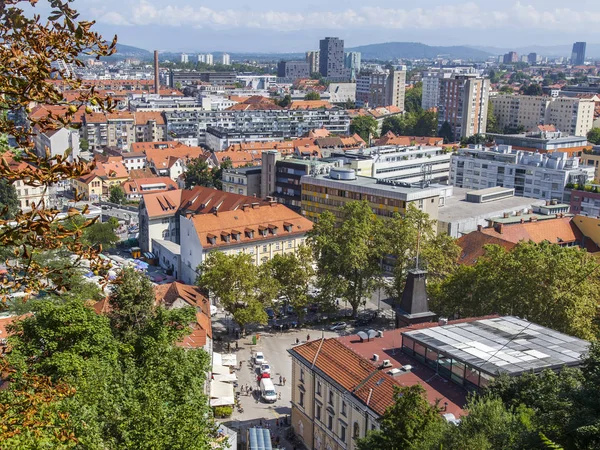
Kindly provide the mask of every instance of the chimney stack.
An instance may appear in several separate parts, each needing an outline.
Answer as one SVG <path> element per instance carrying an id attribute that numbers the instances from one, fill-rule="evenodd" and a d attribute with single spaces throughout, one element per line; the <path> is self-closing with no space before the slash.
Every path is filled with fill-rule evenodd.
<path id="1" fill-rule="evenodd" d="M 477 231 L 481 232 L 483 227 L 481 226 L 483 225 L 477 225 Z"/>
<path id="2" fill-rule="evenodd" d="M 158 52 L 156 49 L 154 52 L 154 93 L 158 95 L 159 93 L 159 84 L 160 86 L 159 79 L 159 67 Z"/>

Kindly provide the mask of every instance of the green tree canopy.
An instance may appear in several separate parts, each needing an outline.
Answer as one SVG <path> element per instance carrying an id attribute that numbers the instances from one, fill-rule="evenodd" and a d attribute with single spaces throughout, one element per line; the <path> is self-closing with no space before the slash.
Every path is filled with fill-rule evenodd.
<path id="1" fill-rule="evenodd" d="M 195 186 L 214 187 L 214 182 L 213 175 L 206 161 L 199 157 L 190 160 L 187 165 L 186 172 L 184 173 L 185 189 L 190 189 Z"/>
<path id="2" fill-rule="evenodd" d="M 92 247 L 100 247 L 105 250 L 112 248 L 119 242 L 119 237 L 114 233 L 118 226 L 118 220 L 116 224 L 112 220 L 107 222 L 97 222 L 86 228 L 83 234 L 82 241 Z"/>
<path id="3" fill-rule="evenodd" d="M 252 255 L 248 254 L 226 255 L 221 252 L 210 252 L 202 265 L 198 267 L 199 276 L 197 280 L 198 286 L 209 291 L 212 295 L 218 299 L 222 307 L 230 314 L 244 332 L 247 325 L 252 323 L 263 324 L 267 323 L 267 316 L 264 309 L 272 299 L 275 285 L 262 278 L 259 269 L 252 260 Z"/>
<path id="4" fill-rule="evenodd" d="M 276 102 L 280 107 L 287 108 L 291 105 L 292 101 L 291 95 L 287 94 L 285 96 Z"/>
<path id="5" fill-rule="evenodd" d="M 437 114 L 433 111 L 418 110 L 413 112 L 408 112 L 401 115 L 395 115 L 384 119 L 382 126 L 382 133 L 384 134 L 391 130 L 395 135 L 410 136 L 437 136 Z"/>
<path id="6" fill-rule="evenodd" d="M 498 246 L 487 246 L 485 256 L 479 259 L 474 266 L 461 266 L 441 283 L 439 292 L 432 303 L 432 310 L 449 317 L 456 315 L 471 317 L 497 313 L 501 315 L 515 315 L 568 334 L 588 339 L 597 335 L 597 325 L 595 320 L 600 289 L 597 270 L 599 265 L 587 251 L 574 247 L 564 247 L 546 242 L 541 243 L 521 242 L 510 253 Z"/>
<path id="7" fill-rule="evenodd" d="M 120 185 L 114 185 L 110 187 L 109 194 L 109 200 L 111 203 L 120 204 L 125 201 L 126 197 L 125 198 L 125 193 L 123 189 Z"/>
<path id="8" fill-rule="evenodd" d="M 404 108 L 406 112 L 418 112 L 422 111 L 422 82 L 418 82 L 411 88 L 406 90 Z"/>
<path id="9" fill-rule="evenodd" d="M 352 134 L 356 133 L 369 145 L 371 138 L 376 138 L 378 134 L 378 123 L 373 117 L 369 116 L 358 116 L 353 119 L 350 126 L 350 133 Z"/>
<path id="10" fill-rule="evenodd" d="M 440 137 L 444 137 L 444 142 L 445 144 L 452 143 L 455 141 L 455 137 L 451 126 L 448 121 L 444 121 L 444 122 L 440 128 L 439 133 Z"/>
<path id="11" fill-rule="evenodd" d="M 486 131 L 490 133 L 498 133 L 501 131 L 498 127 L 498 123 L 497 118 L 495 114 L 493 103 L 490 101 L 488 101 L 487 117 L 486 124 Z"/>
<path id="12" fill-rule="evenodd" d="M 229 159 L 224 159 L 221 163 L 218 169 L 211 171 L 212 179 L 213 177 L 212 183 L 215 188 L 222 191 L 222 186 L 223 170 L 229 169 L 233 167 L 232 161 Z"/>
<path id="13" fill-rule="evenodd" d="M 543 90 L 541 85 L 536 83 L 532 83 L 523 89 L 523 93 L 524 95 L 533 96 L 539 96 L 543 95 Z"/>
<path id="14" fill-rule="evenodd" d="M 381 260 L 383 248 L 380 241 L 382 230 L 381 220 L 375 215 L 366 201 L 351 201 L 342 207 L 342 219 L 338 226 L 335 225 L 335 218 L 330 212 L 325 212 L 320 215 L 318 221 L 309 233 L 308 242 L 312 249 L 318 269 L 317 277 L 325 278 L 327 282 L 336 286 L 336 290 L 342 293 L 343 298 L 349 302 L 355 317 L 359 308 L 376 287 L 381 273 Z"/>
<path id="15" fill-rule="evenodd" d="M 587 134 L 587 138 L 589 142 L 596 145 L 600 145 L 600 128 L 592 128 Z"/>
<path id="16" fill-rule="evenodd" d="M 15 214 L 20 210 L 20 205 L 15 187 L 12 183 L 5 179 L 0 179 L 0 219 L 11 219 L 15 217 Z"/>
<path id="17" fill-rule="evenodd" d="M 306 100 L 320 100 L 321 98 L 319 92 L 315 91 L 311 91 L 307 93 L 304 98 Z"/>

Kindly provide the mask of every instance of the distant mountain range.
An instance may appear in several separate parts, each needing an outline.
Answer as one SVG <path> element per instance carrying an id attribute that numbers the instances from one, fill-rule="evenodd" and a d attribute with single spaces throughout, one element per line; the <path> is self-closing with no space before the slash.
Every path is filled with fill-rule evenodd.
<path id="1" fill-rule="evenodd" d="M 525 55 L 533 52 L 546 57 L 571 57 L 572 44 L 569 45 L 557 45 L 551 46 L 533 45 L 514 48 L 503 47 L 473 46 L 472 48 L 484 51 L 496 55 L 500 55 L 514 50 L 519 55 Z M 591 43 L 587 43 L 586 48 L 586 57 L 600 58 L 600 44 Z"/>
<path id="2" fill-rule="evenodd" d="M 391 60 L 399 58 L 416 59 L 424 58 L 429 59 L 442 56 L 452 59 L 457 59 L 483 61 L 493 54 L 477 48 L 462 46 L 431 46 L 420 43 L 400 42 L 390 42 L 388 43 L 374 44 L 348 48 L 347 51 L 352 51 L 361 52 L 363 60 L 373 59 L 382 60 Z"/>

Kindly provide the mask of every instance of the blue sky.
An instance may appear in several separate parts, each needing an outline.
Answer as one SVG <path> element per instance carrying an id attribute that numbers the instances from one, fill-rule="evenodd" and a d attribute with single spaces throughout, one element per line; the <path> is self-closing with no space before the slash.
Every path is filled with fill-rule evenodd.
<path id="1" fill-rule="evenodd" d="M 300 52 L 317 48 L 319 38 L 328 35 L 338 36 L 346 40 L 347 47 L 365 44 L 394 41 L 410 41 L 436 45 L 491 45 L 501 47 L 516 47 L 532 44 L 550 45 L 571 43 L 577 40 L 600 43 L 600 1 L 578 0 L 565 1 L 549 0 L 495 0 L 447 1 L 359 0 L 293 0 L 227 0 L 75 0 L 74 7 L 81 12 L 83 18 L 98 20 L 97 29 L 106 36 L 117 34 L 120 42 L 148 49 L 180 51 L 211 51 Z"/>

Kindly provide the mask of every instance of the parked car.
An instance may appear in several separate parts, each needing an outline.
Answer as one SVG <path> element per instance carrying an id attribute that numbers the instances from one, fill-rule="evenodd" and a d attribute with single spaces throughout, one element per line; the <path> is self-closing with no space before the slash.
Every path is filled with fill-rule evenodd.
<path id="1" fill-rule="evenodd" d="M 330 328 L 331 331 L 337 331 L 346 329 L 347 325 L 347 323 L 345 322 L 336 322 L 335 324 L 334 322 Z"/>
<path id="2" fill-rule="evenodd" d="M 267 308 L 265 311 L 269 319 L 273 319 L 275 317 L 275 313 L 273 309 L 271 308 Z"/>
<path id="3" fill-rule="evenodd" d="M 254 361 L 255 365 L 259 366 L 265 362 L 265 358 L 263 353 L 261 352 L 257 352 L 254 357 Z"/>
<path id="4" fill-rule="evenodd" d="M 266 361 L 264 361 L 262 365 L 261 363 L 260 370 L 261 375 L 264 374 L 268 373 L 269 375 L 271 372 L 271 368 L 270 364 Z"/>

